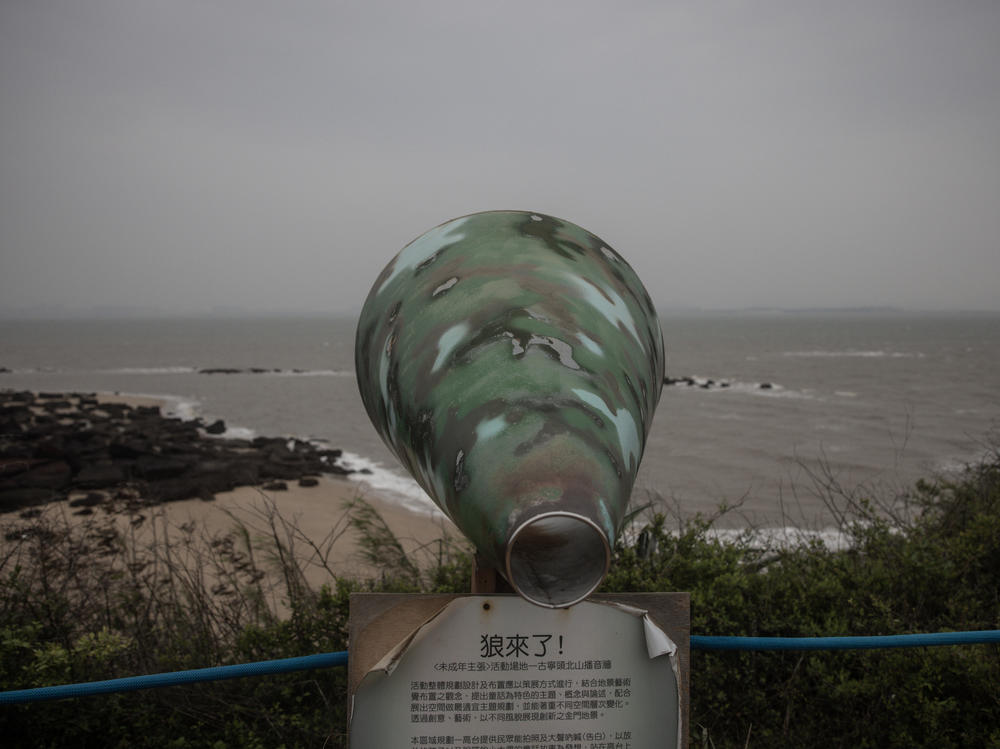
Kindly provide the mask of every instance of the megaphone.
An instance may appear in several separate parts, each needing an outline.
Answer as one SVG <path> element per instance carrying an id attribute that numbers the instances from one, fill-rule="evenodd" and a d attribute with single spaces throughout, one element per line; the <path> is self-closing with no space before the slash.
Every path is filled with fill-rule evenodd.
<path id="1" fill-rule="evenodd" d="M 424 490 L 522 597 L 542 607 L 566 607 L 585 599 L 605 577 L 626 510 L 664 379 L 664 347 L 658 318 L 648 293 L 629 264 L 602 239 L 567 221 L 530 211 L 491 211 L 460 217 L 433 228 L 404 247 L 388 264 L 373 284 L 359 319 L 355 351 L 358 385 L 368 414 L 385 443 Z"/>

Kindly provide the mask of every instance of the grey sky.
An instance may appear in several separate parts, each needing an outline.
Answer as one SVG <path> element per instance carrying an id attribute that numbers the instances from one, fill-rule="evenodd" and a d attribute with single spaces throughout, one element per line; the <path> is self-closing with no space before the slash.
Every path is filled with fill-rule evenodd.
<path id="1" fill-rule="evenodd" d="M 404 2 L 5 0 L 0 6 L 0 309 L 62 304 L 72 308 L 127 305 L 196 312 L 220 306 L 348 311 L 359 308 L 378 271 L 407 241 L 444 220 L 481 209 L 526 208 L 566 218 L 601 236 L 631 262 L 659 305 L 707 307 L 892 305 L 913 308 L 1000 308 L 1000 2 L 870 2 Z"/>

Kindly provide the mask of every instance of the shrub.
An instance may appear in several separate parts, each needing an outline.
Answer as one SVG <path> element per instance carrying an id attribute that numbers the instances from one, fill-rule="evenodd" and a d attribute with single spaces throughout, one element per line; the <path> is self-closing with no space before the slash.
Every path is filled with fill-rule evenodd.
<path id="1" fill-rule="evenodd" d="M 307 539 L 270 506 L 257 530 L 238 525 L 227 535 L 204 539 L 188 528 L 169 542 L 143 543 L 128 522 L 108 516 L 78 526 L 58 517 L 8 529 L 0 553 L 0 690 L 346 650 L 349 594 L 353 591 L 467 592 L 472 559 L 465 547 L 447 538 L 408 554 L 373 509 L 359 500 L 349 506 L 350 524 L 361 534 L 366 555 L 382 565 L 380 574 L 369 580 L 344 579 L 327 569 L 327 584 L 312 586 L 305 566 L 322 563 L 335 536 L 319 543 Z M 751 530 L 727 537 L 713 532 L 717 518 L 695 518 L 668 528 L 668 516 L 651 510 L 633 535 L 618 543 L 604 591 L 690 590 L 692 632 L 708 635 L 802 636 L 888 634 L 1000 628 L 1000 456 L 995 452 L 957 477 L 922 481 L 909 491 L 884 497 L 862 489 L 845 490 L 822 471 L 814 477 L 849 544 L 834 550 L 816 541 L 779 546 Z M 801 652 L 694 652 L 691 661 L 691 746 L 696 747 L 1000 747 L 1000 649 L 996 645 L 873 651 Z M 0 729 L 6 746 L 253 747 L 345 746 L 346 672 L 340 668 L 3 708 Z"/>

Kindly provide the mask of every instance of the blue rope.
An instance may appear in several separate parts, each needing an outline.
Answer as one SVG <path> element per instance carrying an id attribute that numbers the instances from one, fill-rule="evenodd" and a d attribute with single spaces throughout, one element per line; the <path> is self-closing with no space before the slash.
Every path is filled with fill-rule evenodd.
<path id="1" fill-rule="evenodd" d="M 0 692 L 0 705 L 80 697 L 202 682 L 285 673 L 304 670 L 345 666 L 348 660 L 346 651 L 242 664 L 73 684 Z M 828 637 L 770 637 L 690 636 L 691 650 L 734 650 L 751 651 L 876 649 L 890 648 L 1000 643 L 1000 630 L 878 636 Z"/>
<path id="2" fill-rule="evenodd" d="M 691 650 L 744 650 L 767 651 L 790 650 L 832 650 L 893 648 L 1000 643 L 1000 630 L 983 630 L 977 631 L 875 636 L 805 637 L 748 637 L 726 636 L 690 636 L 690 646 Z"/>
<path id="3" fill-rule="evenodd" d="M 337 652 L 267 661 L 123 678 L 84 683 L 62 685 L 4 692 L 0 692 L 0 705 L 89 696 L 94 695 L 229 679 L 285 673 L 302 670 L 342 666 L 347 664 L 347 651 Z"/>

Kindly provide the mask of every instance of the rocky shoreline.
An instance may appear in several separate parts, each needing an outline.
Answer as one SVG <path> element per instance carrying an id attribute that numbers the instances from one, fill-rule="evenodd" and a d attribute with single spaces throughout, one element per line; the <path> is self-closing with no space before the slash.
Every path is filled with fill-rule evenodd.
<path id="1" fill-rule="evenodd" d="M 345 475 L 353 472 L 337 463 L 342 451 L 322 448 L 299 439 L 260 437 L 250 440 L 223 438 L 227 426 L 220 419 L 210 424 L 163 415 L 158 406 L 135 406 L 122 402 L 102 402 L 93 394 L 36 393 L 0 390 L 0 513 L 19 512 L 30 517 L 44 504 L 66 500 L 77 514 L 91 514 L 95 505 L 118 500 L 141 505 L 196 498 L 209 501 L 218 494 L 243 486 L 254 486 L 271 492 L 285 489 L 289 480 L 304 486 L 314 486 L 321 475 Z"/>
<path id="2" fill-rule="evenodd" d="M 692 376 L 672 377 L 668 376 L 664 378 L 663 385 L 669 387 L 696 387 L 707 390 L 714 389 L 726 389 L 731 387 L 732 383 L 727 380 L 716 380 L 712 378 L 700 378 Z M 762 382 L 758 383 L 754 383 L 752 387 L 759 390 L 771 390 L 775 388 L 774 383 L 768 382 Z"/>

